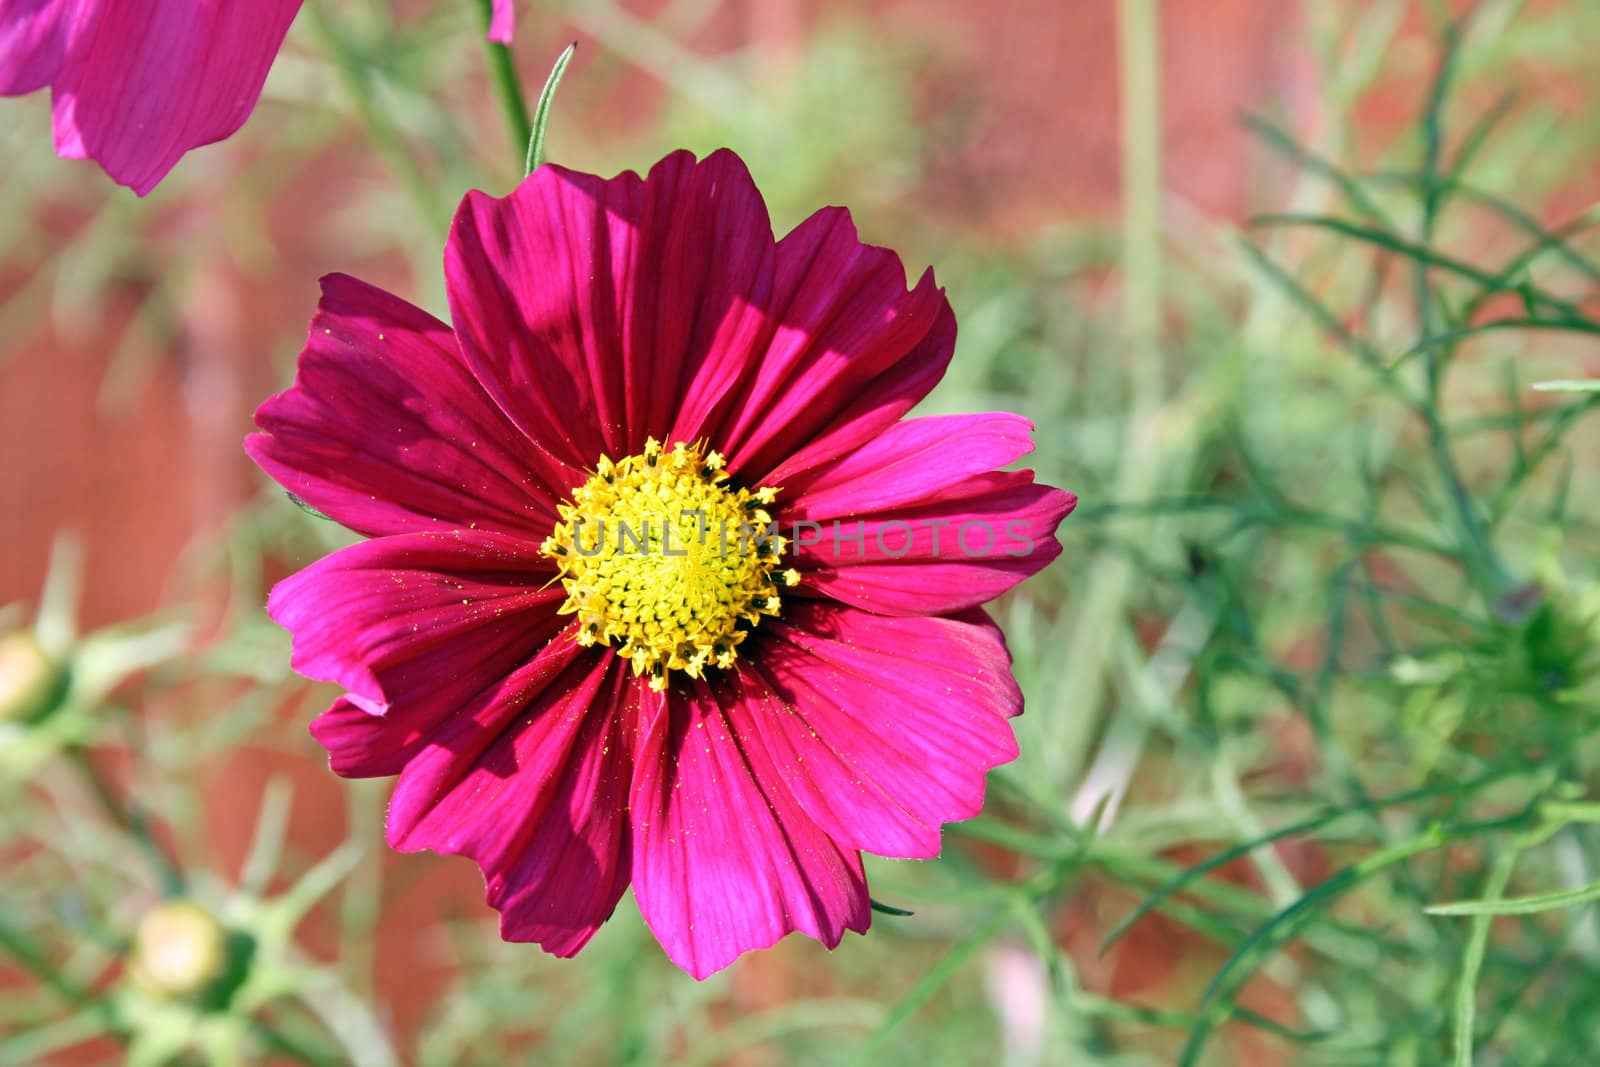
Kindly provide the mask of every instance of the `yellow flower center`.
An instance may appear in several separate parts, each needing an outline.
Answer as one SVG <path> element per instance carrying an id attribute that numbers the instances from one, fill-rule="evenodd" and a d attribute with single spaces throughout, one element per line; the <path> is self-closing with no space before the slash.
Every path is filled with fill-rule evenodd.
<path id="1" fill-rule="evenodd" d="M 567 597 L 560 613 L 578 615 L 580 645 L 615 645 L 637 675 L 648 673 L 653 690 L 665 690 L 670 669 L 699 678 L 708 666 L 726 668 L 735 661 L 738 647 L 762 616 L 779 613 L 778 582 L 792 586 L 800 580 L 797 570 L 778 570 L 786 542 L 778 536 L 768 509 L 779 491 L 771 486 L 749 490 L 732 486 L 720 454 L 681 441 L 667 451 L 652 437 L 642 453 L 614 461 L 602 455 L 592 476 L 558 510 L 562 519 L 540 550 L 557 562 Z"/>

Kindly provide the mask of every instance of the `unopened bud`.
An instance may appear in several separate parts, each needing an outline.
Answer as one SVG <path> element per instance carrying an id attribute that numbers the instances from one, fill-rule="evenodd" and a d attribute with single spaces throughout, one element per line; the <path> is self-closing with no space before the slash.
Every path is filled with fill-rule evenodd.
<path id="1" fill-rule="evenodd" d="M 57 688 L 62 676 L 61 669 L 43 650 L 30 631 L 20 630 L 0 635 L 0 722 L 29 719 L 46 711 L 57 694 Z"/>
<path id="2" fill-rule="evenodd" d="M 129 956 L 128 974 L 134 983 L 151 995 L 171 999 L 199 997 L 212 988 L 228 969 L 228 936 L 222 924 L 203 908 L 193 902 L 174 900 L 158 904 L 145 914 L 138 924 Z"/>

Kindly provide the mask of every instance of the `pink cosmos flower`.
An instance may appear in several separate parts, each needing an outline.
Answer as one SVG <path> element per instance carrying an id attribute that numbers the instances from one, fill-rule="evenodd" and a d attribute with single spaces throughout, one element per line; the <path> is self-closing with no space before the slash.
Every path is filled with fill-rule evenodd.
<path id="1" fill-rule="evenodd" d="M 253 110 L 271 64 L 303 0 L 0 0 L 0 96 L 25 95 L 48 85 L 52 91 L 55 148 L 63 158 L 95 158 L 110 177 L 142 196 L 153 190 L 188 150 L 231 137 Z M 496 0 L 491 39 L 509 43 L 512 26 L 512 0 Z"/>
<path id="2" fill-rule="evenodd" d="M 572 956 L 589 940 L 631 883 L 642 915 L 672 960 L 698 978 L 797 929 L 832 947 L 871 921 L 860 853 L 929 858 L 940 851 L 941 824 L 979 813 L 987 770 L 1017 755 L 1009 719 L 1023 707 L 1000 631 L 979 607 L 1060 554 L 1054 532 L 1076 498 L 1004 466 L 1031 450 L 1031 424 L 1012 414 L 902 418 L 940 379 L 953 352 L 955 317 L 929 271 L 912 290 L 894 253 L 861 243 L 844 209 L 822 209 L 778 242 L 743 162 L 726 150 L 698 162 L 686 151 L 610 180 L 544 165 L 505 199 L 470 193 L 459 208 L 444 257 L 453 329 L 400 299 L 346 276 L 328 276 L 293 388 L 263 403 L 246 450 L 289 491 L 370 540 L 336 552 L 276 586 L 267 610 L 292 633 L 294 668 L 347 691 L 311 728 L 341 776 L 398 776 L 386 827 L 393 847 L 468 855 L 482 867 L 504 937 Z M 733 529 L 773 530 L 777 536 L 735 545 Z"/>

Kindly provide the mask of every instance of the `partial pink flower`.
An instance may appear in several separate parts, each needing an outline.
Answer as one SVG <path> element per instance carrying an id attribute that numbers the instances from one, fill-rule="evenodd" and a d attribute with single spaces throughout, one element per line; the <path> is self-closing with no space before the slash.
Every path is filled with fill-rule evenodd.
<path id="1" fill-rule="evenodd" d="M 252 113 L 272 63 L 303 0 L 0 0 L 0 96 L 16 96 L 51 87 L 55 148 L 62 157 L 96 159 L 112 179 L 143 196 L 155 188 L 187 151 L 231 137 Z M 510 44 L 514 25 L 513 0 L 495 0 L 489 39 Z"/>
<path id="2" fill-rule="evenodd" d="M 546 164 L 505 199 L 470 193 L 459 208 L 444 257 L 453 329 L 398 298 L 342 275 L 327 278 L 294 386 L 260 406 L 248 453 L 292 494 L 370 539 L 322 559 L 274 588 L 267 610 L 293 634 L 293 667 L 346 691 L 311 727 L 341 776 L 398 776 L 387 823 L 392 846 L 468 855 L 480 865 L 504 935 L 567 956 L 583 948 L 631 884 L 644 919 L 674 962 L 701 978 L 795 930 L 831 946 L 871 923 L 861 853 L 928 858 L 940 852 L 942 825 L 980 812 L 987 771 L 1017 755 L 1009 719 L 1023 709 L 1002 634 L 980 607 L 1059 555 L 1055 531 L 1076 498 L 1007 466 L 1031 450 L 1031 424 L 1009 413 L 905 418 L 942 376 L 955 344 L 955 316 L 929 271 L 911 289 L 894 253 L 861 243 L 845 210 L 823 209 L 779 241 L 743 162 L 726 150 L 698 162 L 686 151 L 610 181 Z M 744 545 L 717 535 L 741 524 L 778 536 Z"/>
<path id="3" fill-rule="evenodd" d="M 51 86 L 56 151 L 65 158 L 95 158 L 113 179 L 143 196 L 153 189 L 188 150 L 227 138 L 242 125 L 255 106 L 269 68 L 302 0 L 0 0 L 0 95 L 18 95 Z"/>
<path id="4" fill-rule="evenodd" d="M 493 0 L 493 15 L 488 35 L 490 41 L 508 45 L 512 43 L 515 19 L 514 0 Z"/>

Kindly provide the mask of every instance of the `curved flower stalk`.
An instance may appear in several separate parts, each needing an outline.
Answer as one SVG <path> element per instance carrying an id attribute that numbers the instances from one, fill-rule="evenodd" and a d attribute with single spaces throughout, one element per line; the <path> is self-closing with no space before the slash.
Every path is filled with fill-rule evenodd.
<path id="1" fill-rule="evenodd" d="M 52 92 L 55 148 L 62 158 L 94 158 L 112 179 L 143 196 L 153 190 L 188 150 L 231 137 L 252 113 L 272 62 L 303 0 L 0 0 L 0 95 L 23 95 L 48 86 Z M 509 42 L 512 25 L 512 0 L 496 0 L 492 39 Z"/>
<path id="2" fill-rule="evenodd" d="M 298 499 L 371 539 L 333 554 L 277 585 L 268 612 L 294 634 L 293 666 L 347 691 L 311 728 L 341 776 L 398 776 L 387 826 L 394 847 L 470 855 L 482 868 L 505 935 L 569 956 L 584 947 L 630 885 L 645 919 L 673 961 L 698 978 L 795 930 L 835 947 L 846 930 L 865 931 L 872 917 L 859 853 L 928 858 L 940 852 L 941 825 L 979 813 L 987 771 L 1017 755 L 1010 719 L 1023 709 L 1002 634 L 980 607 L 1059 555 L 1055 531 L 1076 498 L 1005 467 L 1032 449 L 1030 423 L 1009 413 L 903 418 L 941 378 L 954 350 L 955 317 L 929 271 L 910 291 L 898 256 L 859 241 L 847 211 L 824 208 L 779 241 L 743 162 L 724 149 L 701 161 L 679 151 L 650 171 L 607 180 L 545 164 L 505 199 L 469 193 L 456 215 L 444 260 L 454 329 L 397 298 L 347 276 L 328 276 L 293 388 L 261 406 L 248 453 Z"/>

